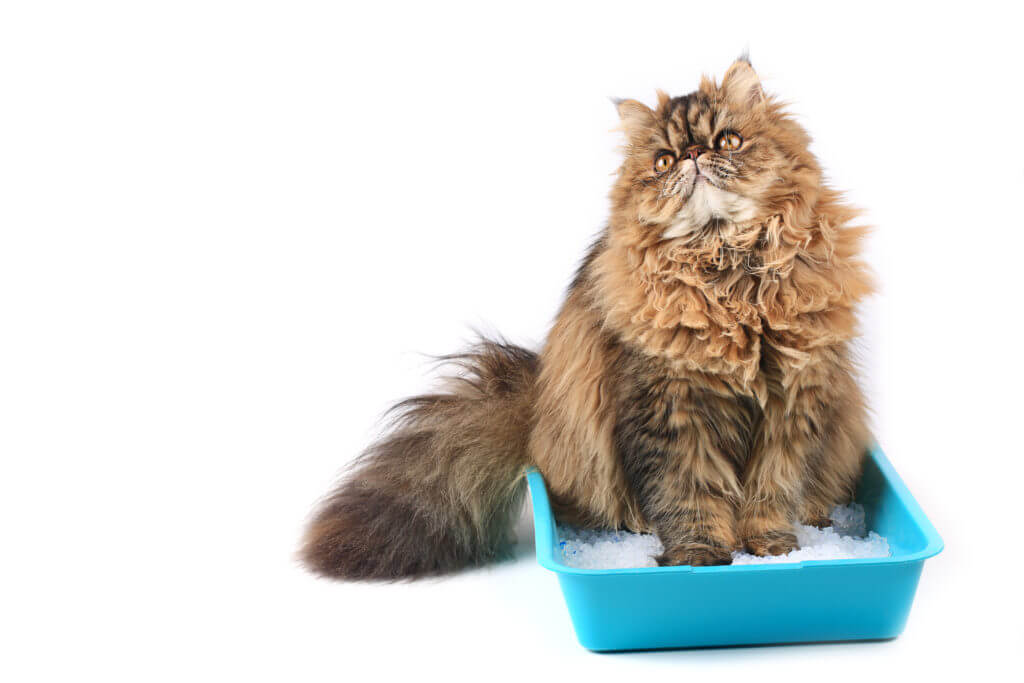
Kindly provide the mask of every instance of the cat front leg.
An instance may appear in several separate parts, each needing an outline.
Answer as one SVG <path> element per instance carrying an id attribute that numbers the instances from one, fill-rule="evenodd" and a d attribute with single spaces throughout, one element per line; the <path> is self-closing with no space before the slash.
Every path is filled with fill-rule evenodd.
<path id="1" fill-rule="evenodd" d="M 665 549 L 658 559 L 659 564 L 700 566 L 730 564 L 733 552 L 739 548 L 739 538 L 736 533 L 736 514 L 741 498 L 739 467 L 746 455 L 753 412 L 751 405 L 678 382 L 667 381 L 647 384 L 620 416 L 616 431 L 616 441 L 626 475 L 644 517 L 661 539 Z"/>
<path id="2" fill-rule="evenodd" d="M 747 551 L 761 556 L 787 553 L 798 546 L 793 531 L 796 522 L 827 527 L 829 513 L 833 506 L 851 500 L 868 438 L 865 410 L 845 345 L 817 349 L 797 367 L 786 364 L 787 357 L 769 353 L 763 366 L 768 376 L 769 390 L 763 414 L 743 476 L 744 494 L 738 522 L 739 535 Z"/>
<path id="3" fill-rule="evenodd" d="M 785 554 L 797 548 L 798 544 L 793 530 L 801 505 L 808 464 L 814 451 L 821 448 L 820 425 L 824 417 L 814 390 L 799 390 L 791 400 L 777 394 L 770 396 L 744 474 L 744 494 L 738 522 L 739 535 L 746 551 L 761 556 Z"/>
<path id="4" fill-rule="evenodd" d="M 785 554 L 798 547 L 793 525 L 810 512 L 805 506 L 812 470 L 822 462 L 824 446 L 834 411 L 835 393 L 834 368 L 826 354 L 819 354 L 803 364 L 798 371 L 785 365 L 785 360 L 769 353 L 762 367 L 768 378 L 768 394 L 743 477 L 743 503 L 739 512 L 738 531 L 744 548 L 750 553 L 761 556 Z"/>

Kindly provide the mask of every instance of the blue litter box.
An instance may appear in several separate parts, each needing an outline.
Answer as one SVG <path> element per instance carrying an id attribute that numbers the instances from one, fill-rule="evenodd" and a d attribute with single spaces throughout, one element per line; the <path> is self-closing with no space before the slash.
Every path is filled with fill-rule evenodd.
<path id="1" fill-rule="evenodd" d="M 600 651 L 882 639 L 894 638 L 904 629 L 925 560 L 942 551 L 942 540 L 880 449 L 876 445 L 867 456 L 856 499 L 865 507 L 868 528 L 886 537 L 892 554 L 886 558 L 808 561 L 786 564 L 698 567 L 686 566 L 599 570 L 573 568 L 562 563 L 555 524 L 543 478 L 535 469 L 528 473 L 534 518 L 538 563 L 557 574 L 579 642 L 588 649 Z"/>

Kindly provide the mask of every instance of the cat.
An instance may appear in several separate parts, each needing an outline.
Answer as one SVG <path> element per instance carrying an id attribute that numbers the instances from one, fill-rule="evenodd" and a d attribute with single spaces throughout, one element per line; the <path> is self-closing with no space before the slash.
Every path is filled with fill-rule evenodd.
<path id="1" fill-rule="evenodd" d="M 850 346 L 857 333 L 855 307 L 873 288 L 859 251 L 867 228 L 851 224 L 857 216 L 825 182 L 804 130 L 763 87 L 747 57 L 731 64 L 720 84 L 705 76 L 695 92 L 676 98 L 659 91 L 655 110 L 633 99 L 616 102 L 626 145 L 612 193 L 609 223 L 584 258 L 539 354 L 501 341 L 484 340 L 465 353 L 447 358 L 461 368 L 439 392 L 398 403 L 393 429 L 358 458 L 345 480 L 314 511 L 302 545 L 301 559 L 314 573 L 342 579 L 396 579 L 440 574 L 505 556 L 524 491 L 524 470 L 535 465 L 543 475 L 560 522 L 656 533 L 665 547 L 659 565 L 727 565 L 736 549 L 766 556 L 795 550 L 794 523 L 827 525 L 831 507 L 851 500 L 870 437 Z"/>

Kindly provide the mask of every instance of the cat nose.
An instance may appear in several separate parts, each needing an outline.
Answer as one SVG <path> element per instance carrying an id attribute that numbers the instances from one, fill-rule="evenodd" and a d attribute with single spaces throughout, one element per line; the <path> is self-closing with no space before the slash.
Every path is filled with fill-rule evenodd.
<path id="1" fill-rule="evenodd" d="M 708 149 L 700 145 L 692 145 L 685 150 L 685 155 L 696 162 L 697 158 Z"/>

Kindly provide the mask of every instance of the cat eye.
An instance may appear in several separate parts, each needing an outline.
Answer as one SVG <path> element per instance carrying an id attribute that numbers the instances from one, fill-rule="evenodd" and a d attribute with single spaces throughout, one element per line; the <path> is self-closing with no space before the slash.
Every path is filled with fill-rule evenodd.
<path id="1" fill-rule="evenodd" d="M 654 163 L 654 170 L 659 173 L 662 173 L 668 170 L 674 166 L 676 159 L 675 155 L 670 152 L 662 151 L 656 157 Z"/>
<path id="2" fill-rule="evenodd" d="M 733 131 L 724 131 L 717 137 L 716 148 L 720 151 L 733 151 L 739 148 L 743 142 L 743 138 L 737 133 Z"/>

